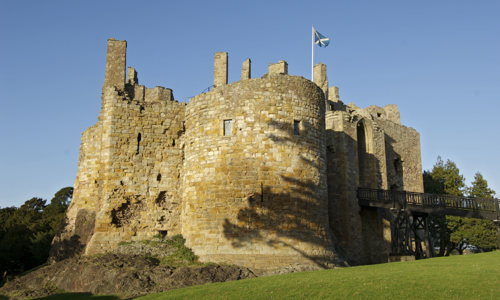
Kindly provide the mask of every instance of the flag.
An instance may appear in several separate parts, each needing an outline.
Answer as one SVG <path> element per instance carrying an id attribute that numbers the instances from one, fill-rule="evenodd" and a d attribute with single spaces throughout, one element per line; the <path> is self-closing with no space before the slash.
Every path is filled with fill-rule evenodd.
<path id="1" fill-rule="evenodd" d="M 329 44 L 330 40 L 329 38 L 324 36 L 317 31 L 313 28 L 314 36 L 314 43 L 319 46 L 322 47 L 327 47 Z"/>

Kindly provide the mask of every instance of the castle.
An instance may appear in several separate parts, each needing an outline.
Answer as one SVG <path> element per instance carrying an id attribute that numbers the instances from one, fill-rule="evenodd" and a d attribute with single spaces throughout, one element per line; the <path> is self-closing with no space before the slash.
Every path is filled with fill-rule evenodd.
<path id="1" fill-rule="evenodd" d="M 161 87 L 149 88 L 139 84 L 136 71 L 129 66 L 126 72 L 126 42 L 108 39 L 105 77 L 102 93 L 102 104 L 98 122 L 83 133 L 73 198 L 63 228 L 53 241 L 52 258 L 59 259 L 78 254 L 93 254 L 111 251 L 122 241 L 138 241 L 157 236 L 183 235 L 187 244 L 202 261 L 232 263 L 262 270 L 298 266 L 314 268 L 335 266 L 345 260 L 355 265 L 387 261 L 390 250 L 390 215 L 381 209 L 360 208 L 355 191 L 360 187 L 423 192 L 419 134 L 414 129 L 402 126 L 397 105 L 371 106 L 364 109 L 340 101 L 337 87 L 329 87 L 324 64 L 317 64 L 314 69 L 314 82 L 299 76 L 289 76 L 286 61 L 270 64 L 268 73 L 259 78 L 251 78 L 251 60 L 244 61 L 240 81 L 228 84 L 228 54 L 221 51 L 215 54 L 213 89 L 192 98 L 186 103 L 175 101 L 171 89 Z"/>

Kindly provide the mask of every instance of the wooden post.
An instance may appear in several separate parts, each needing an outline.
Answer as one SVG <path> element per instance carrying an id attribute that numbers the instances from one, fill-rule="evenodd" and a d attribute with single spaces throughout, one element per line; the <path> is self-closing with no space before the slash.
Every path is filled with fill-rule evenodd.
<path id="1" fill-rule="evenodd" d="M 429 258 L 434 256 L 434 253 L 433 244 L 431 240 L 429 229 L 429 214 L 425 214 L 424 221 L 424 241 L 426 249 L 426 257 Z"/>

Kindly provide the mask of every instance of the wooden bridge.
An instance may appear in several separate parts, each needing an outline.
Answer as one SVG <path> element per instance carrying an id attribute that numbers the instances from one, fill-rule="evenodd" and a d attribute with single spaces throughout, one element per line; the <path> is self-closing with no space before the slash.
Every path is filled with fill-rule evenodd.
<path id="1" fill-rule="evenodd" d="M 474 198 L 446 195 L 441 195 L 400 191 L 392 191 L 376 189 L 358 188 L 358 201 L 360 206 L 364 207 L 387 208 L 393 213 L 394 219 L 392 223 L 392 237 L 391 254 L 400 256 L 405 255 L 413 255 L 417 258 L 431 257 L 433 253 L 433 246 L 429 234 L 429 214 L 448 215 L 493 220 L 498 230 L 498 246 L 500 249 L 500 214 L 499 199 L 490 199 Z"/>

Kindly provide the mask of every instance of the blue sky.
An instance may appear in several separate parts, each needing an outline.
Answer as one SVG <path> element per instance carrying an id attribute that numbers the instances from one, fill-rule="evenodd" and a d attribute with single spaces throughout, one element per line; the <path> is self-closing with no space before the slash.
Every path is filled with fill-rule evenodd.
<path id="1" fill-rule="evenodd" d="M 139 75 L 139 82 L 149 87 L 162 86 L 172 88 L 177 101 L 185 101 L 213 84 L 213 54 L 218 51 L 229 51 L 229 82 L 239 80 L 242 61 L 252 59 L 252 77 L 259 77 L 266 73 L 268 64 L 284 59 L 289 63 L 289 74 L 310 78 L 311 42 L 311 25 L 332 40 L 328 48 L 316 48 L 315 61 L 327 64 L 330 85 L 339 86 L 341 100 L 345 103 L 353 102 L 359 106 L 397 104 L 400 110 L 402 123 L 419 131 L 421 135 L 423 169 L 431 169 L 439 155 L 456 163 L 469 184 L 477 170 L 481 172 L 492 188 L 500 194 L 500 163 L 499 114 L 500 102 L 500 1 L 259 1 L 14 1 L 0 0 L 0 126 L 3 131 L 0 145 L 0 207 L 19 205 L 34 196 L 50 199 L 60 188 L 73 185 L 76 174 L 81 133 L 96 122 L 100 107 L 100 97 L 104 76 L 107 38 L 128 40 L 127 65 L 135 67 Z"/>

